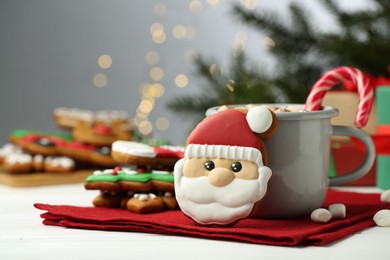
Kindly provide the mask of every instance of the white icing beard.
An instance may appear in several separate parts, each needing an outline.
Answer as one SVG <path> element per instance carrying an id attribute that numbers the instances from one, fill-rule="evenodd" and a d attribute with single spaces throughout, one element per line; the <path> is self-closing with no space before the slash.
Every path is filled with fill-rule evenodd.
<path id="1" fill-rule="evenodd" d="M 235 221 L 246 217 L 252 212 L 254 204 L 263 198 L 266 192 L 268 181 L 271 175 L 271 170 L 265 166 L 259 166 L 259 178 L 254 180 L 244 180 L 236 178 L 230 183 L 223 187 L 216 187 L 208 182 L 208 178 L 204 176 L 193 178 L 189 178 L 182 175 L 182 168 L 186 160 L 185 158 L 176 163 L 174 173 L 176 198 L 182 211 L 197 222 L 201 224 L 229 224 Z"/>

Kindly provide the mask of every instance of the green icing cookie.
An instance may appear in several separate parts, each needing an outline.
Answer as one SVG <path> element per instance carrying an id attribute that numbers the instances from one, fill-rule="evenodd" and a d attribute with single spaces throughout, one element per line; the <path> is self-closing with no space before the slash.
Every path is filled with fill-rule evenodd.
<path id="1" fill-rule="evenodd" d="M 174 179 L 173 175 L 169 173 L 167 174 L 146 173 L 128 174 L 119 171 L 117 174 L 113 175 L 109 173 L 97 174 L 93 174 L 89 176 L 86 178 L 86 182 L 100 181 L 101 182 L 116 182 L 121 181 L 142 182 L 147 182 L 151 180 L 155 180 L 174 183 Z"/>
<path id="2" fill-rule="evenodd" d="M 13 137 L 17 138 L 21 138 L 27 135 L 32 134 L 39 134 L 46 135 L 63 139 L 65 141 L 72 141 L 73 139 L 72 135 L 68 133 L 54 132 L 48 132 L 34 131 L 22 129 L 15 129 L 17 130 L 13 130 L 10 135 Z"/>

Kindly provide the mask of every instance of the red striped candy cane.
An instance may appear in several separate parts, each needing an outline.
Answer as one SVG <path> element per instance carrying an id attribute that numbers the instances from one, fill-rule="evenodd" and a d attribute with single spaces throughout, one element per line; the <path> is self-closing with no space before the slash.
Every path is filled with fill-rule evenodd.
<path id="1" fill-rule="evenodd" d="M 354 83 L 357 87 L 359 98 L 357 114 L 355 118 L 355 126 L 359 128 L 363 127 L 367 124 L 372 107 L 374 95 L 373 83 L 369 76 L 354 67 L 342 66 L 343 67 L 338 67 L 330 71 L 325 74 L 315 83 L 310 92 L 306 101 L 306 105 L 305 109 L 308 111 L 314 111 L 322 109 L 322 102 L 324 97 L 327 92 L 337 84 L 346 81 L 350 81 Z"/>

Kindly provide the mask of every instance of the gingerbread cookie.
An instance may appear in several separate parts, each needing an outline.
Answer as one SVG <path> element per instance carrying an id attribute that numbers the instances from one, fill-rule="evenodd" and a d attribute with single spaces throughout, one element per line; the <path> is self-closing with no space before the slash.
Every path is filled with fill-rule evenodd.
<path id="1" fill-rule="evenodd" d="M 8 137 L 9 141 L 13 144 L 20 146 L 24 145 L 23 144 L 23 140 L 22 138 L 29 135 L 33 135 L 37 137 L 53 137 L 61 139 L 65 141 L 69 141 L 73 140 L 72 136 L 68 133 L 56 132 L 46 132 L 34 131 L 23 129 L 17 129 L 13 131 L 8 135 Z"/>
<path id="2" fill-rule="evenodd" d="M 42 136 L 33 134 L 29 134 L 21 138 L 20 142 L 20 146 L 27 151 L 32 154 L 40 154 L 46 156 L 54 156 L 58 154 L 58 147 L 59 147 L 65 143 L 66 142 L 62 139 L 56 137 L 48 136 Z"/>
<path id="3" fill-rule="evenodd" d="M 90 158 L 93 152 L 97 147 L 93 145 L 80 142 L 76 141 L 71 141 L 73 142 L 68 142 L 64 143 L 57 147 L 58 154 L 60 155 L 69 157 L 82 162 L 91 162 Z"/>
<path id="4" fill-rule="evenodd" d="M 129 199 L 126 205 L 128 210 L 129 210 L 136 213 L 150 213 L 162 211 L 164 207 L 164 202 L 161 197 L 158 196 L 153 193 L 146 194 L 146 193 L 143 194 L 137 193 L 135 194 L 134 194 L 133 198 Z"/>
<path id="5" fill-rule="evenodd" d="M 0 149 L 0 165 L 2 164 L 6 156 L 10 154 L 18 154 L 23 153 L 21 148 L 20 147 L 15 145 L 11 143 L 10 143 L 3 145 Z"/>
<path id="6" fill-rule="evenodd" d="M 81 124 L 89 125 L 102 124 L 120 124 L 124 123 L 129 124 L 129 117 L 127 113 L 123 111 L 110 110 L 102 111 L 97 111 L 85 110 L 77 108 L 73 108 L 59 107 L 54 110 L 53 113 L 56 124 L 61 128 L 71 130 L 77 127 Z M 119 130 L 128 131 L 129 129 L 127 124 L 126 128 Z"/>
<path id="7" fill-rule="evenodd" d="M 150 146 L 146 144 L 136 142 L 126 141 L 115 141 L 112 145 L 112 150 L 111 154 L 114 160 L 121 164 L 134 164 L 139 166 L 158 167 L 172 167 L 177 161 L 183 157 L 184 153 L 183 154 L 184 149 L 183 147 L 175 146 Z"/>
<path id="8" fill-rule="evenodd" d="M 267 185 L 272 173 L 270 168 L 266 166 L 267 154 L 263 140 L 270 138 L 277 128 L 277 121 L 274 113 L 264 106 L 260 106 L 249 109 L 247 113 L 236 110 L 228 110 L 219 112 L 206 118 L 196 126 L 188 138 L 184 158 L 177 162 L 174 170 L 176 198 L 181 209 L 185 214 L 200 224 L 209 225 L 215 224 L 220 225 L 232 225 L 242 219 L 250 216 L 255 210 L 267 191 Z"/>
<path id="9" fill-rule="evenodd" d="M 77 125 L 81 122 L 93 122 L 94 118 L 94 114 L 92 111 L 75 108 L 73 108 L 59 107 L 54 110 L 53 113 L 56 124 L 61 128 L 66 129 L 71 129 Z"/>
<path id="10" fill-rule="evenodd" d="M 46 172 L 57 173 L 68 173 L 74 171 L 75 167 L 75 162 L 73 159 L 66 157 L 63 156 L 59 157 L 53 157 L 49 156 L 44 159 L 44 168 Z"/>
<path id="11" fill-rule="evenodd" d="M 92 175 L 88 176 L 84 185 L 87 190 L 100 190 L 101 194 L 96 197 L 93 201 L 93 205 L 100 207 L 122 207 L 136 213 L 150 213 L 165 210 L 177 209 L 177 203 L 174 196 L 174 186 L 172 173 L 167 171 L 158 171 L 144 172 L 143 169 L 139 171 L 133 169 L 117 167 L 113 169 L 107 169 L 103 171 L 95 171 Z"/>
<path id="12" fill-rule="evenodd" d="M 75 167 L 75 162 L 73 159 L 65 157 L 51 157 L 53 156 L 45 157 L 39 154 L 33 155 L 22 153 L 14 153 L 12 154 L 8 154 L 4 159 L 2 166 L 4 170 L 10 173 L 24 173 L 41 172 L 62 173 L 66 173 L 74 171 Z"/>
<path id="13" fill-rule="evenodd" d="M 2 166 L 7 172 L 12 173 L 22 173 L 31 172 L 32 170 L 32 156 L 28 154 L 22 153 L 13 153 L 6 156 L 5 157 Z"/>
<path id="14" fill-rule="evenodd" d="M 117 208 L 126 208 L 127 206 L 127 202 L 130 198 L 126 193 L 106 192 L 101 192 L 99 195 L 94 198 L 92 204 L 96 207 Z"/>
<path id="15" fill-rule="evenodd" d="M 75 140 L 80 142 L 92 144 L 98 146 L 107 146 L 111 145 L 114 141 L 119 140 L 130 140 L 133 135 L 133 130 L 129 121 L 115 121 L 111 122 L 107 121 L 105 122 L 97 122 L 93 123 L 87 122 L 82 122 L 77 125 L 73 127 L 72 134 Z"/>
<path id="16" fill-rule="evenodd" d="M 71 158 L 79 163 L 87 163 L 92 165 L 108 167 L 113 167 L 119 164 L 111 158 L 111 151 L 110 146 L 97 146 L 90 144 L 79 142 L 69 138 L 62 137 L 58 135 L 53 135 L 31 132 L 23 131 L 23 134 L 13 135 L 13 141 L 18 144 L 17 146 L 31 154 L 39 154 L 45 156 L 63 156 Z"/>

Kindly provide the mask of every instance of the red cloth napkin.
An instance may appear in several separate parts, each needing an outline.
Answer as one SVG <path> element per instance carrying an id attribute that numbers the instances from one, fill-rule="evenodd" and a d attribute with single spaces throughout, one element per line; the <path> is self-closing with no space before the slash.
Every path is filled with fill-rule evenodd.
<path id="1" fill-rule="evenodd" d="M 315 223 L 308 217 L 289 219 L 245 219 L 232 227 L 206 227 L 198 225 L 179 210 L 148 214 L 136 214 L 123 209 L 100 208 L 94 207 L 82 207 L 62 205 L 33 204 L 36 208 L 47 211 L 40 216 L 44 219 L 42 224 L 73 228 L 120 231 L 142 232 L 160 234 L 197 237 L 203 238 L 245 242 L 259 244 L 292 246 L 297 245 L 324 245 L 346 237 L 367 228 L 375 225 L 372 218 L 377 211 L 385 208 L 390 209 L 390 203 L 381 203 L 379 194 L 368 194 L 338 191 L 329 189 L 324 207 L 334 203 L 345 203 L 347 210 L 347 217 L 343 219 L 334 219 L 327 223 Z"/>

